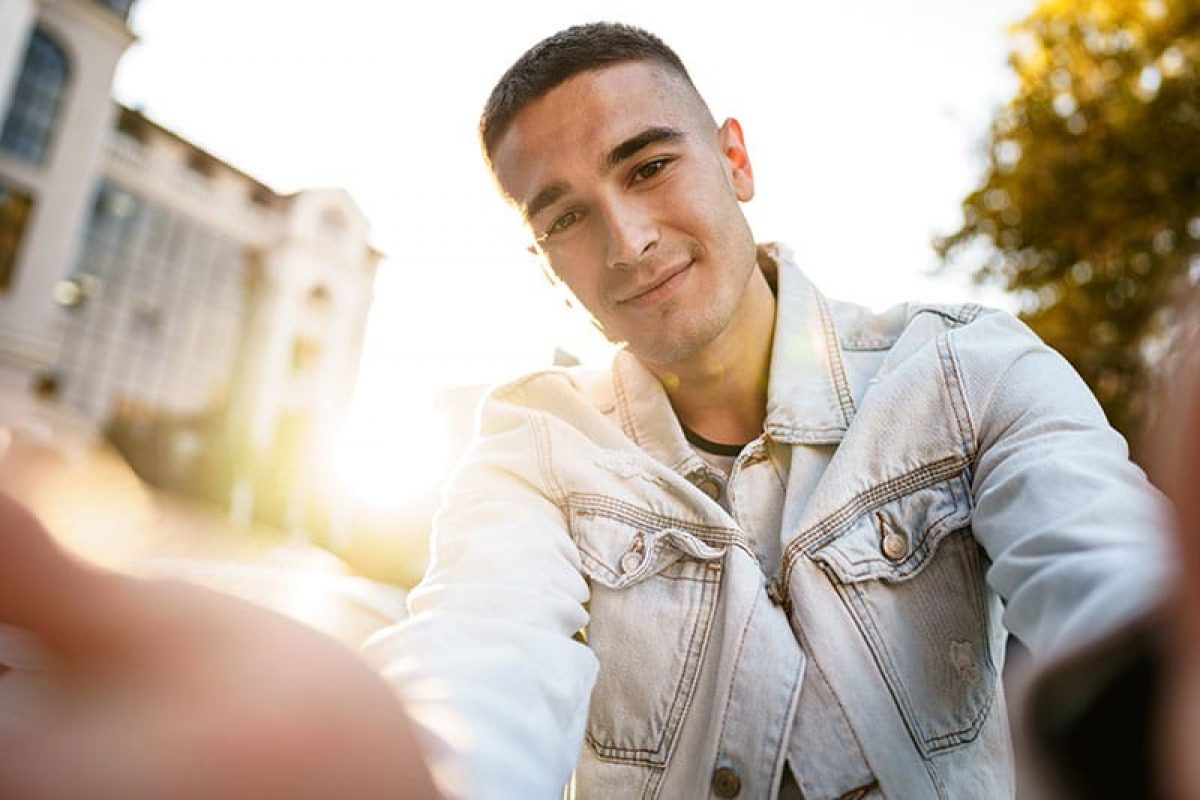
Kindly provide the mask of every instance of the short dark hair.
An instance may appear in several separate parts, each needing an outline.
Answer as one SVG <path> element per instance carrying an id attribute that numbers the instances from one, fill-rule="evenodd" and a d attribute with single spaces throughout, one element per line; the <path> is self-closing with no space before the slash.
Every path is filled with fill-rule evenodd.
<path id="1" fill-rule="evenodd" d="M 549 36 L 528 49 L 503 75 L 492 90 L 480 119 L 479 133 L 485 156 L 490 164 L 493 149 L 522 108 L 570 78 L 582 72 L 631 61 L 649 61 L 662 65 L 682 78 L 695 92 L 695 86 L 678 55 L 659 38 L 645 30 L 621 23 L 598 22 L 571 27 Z"/>

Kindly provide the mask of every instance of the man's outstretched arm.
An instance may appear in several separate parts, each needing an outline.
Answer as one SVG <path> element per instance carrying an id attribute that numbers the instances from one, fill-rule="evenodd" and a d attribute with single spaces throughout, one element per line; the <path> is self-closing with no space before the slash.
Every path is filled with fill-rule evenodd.
<path id="1" fill-rule="evenodd" d="M 1023 325 L 1006 314 L 994 312 L 955 332 L 955 356 L 967 391 L 976 455 L 973 467 L 974 531 L 991 560 L 987 581 L 1006 599 L 1005 625 L 1040 658 L 1100 636 L 1156 603 L 1169 574 L 1165 531 L 1169 516 L 1165 501 L 1129 457 L 1125 441 L 1109 425 L 1093 396 L 1069 364 Z"/>
<path id="2" fill-rule="evenodd" d="M 220 594 L 179 583 L 136 579 L 88 566 L 64 552 L 29 512 L 0 492 L 0 622 L 29 632 L 48 650 L 51 692 L 0 738 L 0 796 L 33 800 L 175 798 L 430 798 L 437 796 L 413 741 L 408 718 L 382 677 L 336 641 L 272 612 Z"/>
<path id="3" fill-rule="evenodd" d="M 560 798 L 582 748 L 589 700 L 599 667 L 594 653 L 572 636 L 586 625 L 589 591 L 562 509 L 553 500 L 538 459 L 537 421 L 533 412 L 502 400 L 492 400 L 484 406 L 480 435 L 466 463 L 451 484 L 435 523 L 430 569 L 421 584 L 409 594 L 411 617 L 367 642 L 366 652 L 395 686 L 416 723 L 440 789 L 457 798 Z"/>

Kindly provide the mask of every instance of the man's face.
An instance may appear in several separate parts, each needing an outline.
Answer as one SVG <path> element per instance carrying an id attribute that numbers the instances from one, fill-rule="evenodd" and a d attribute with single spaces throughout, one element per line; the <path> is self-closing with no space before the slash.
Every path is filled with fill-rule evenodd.
<path id="1" fill-rule="evenodd" d="M 578 74 L 523 108 L 493 149 L 493 163 L 500 185 L 524 215 L 549 266 L 585 306 L 611 340 L 627 342 L 630 350 L 641 359 L 666 366 L 691 358 L 725 330 L 738 311 L 747 281 L 756 267 L 754 241 L 738 202 L 753 197 L 753 179 L 737 122 L 729 121 L 719 130 L 698 97 L 682 78 L 652 63 L 636 61 Z"/>

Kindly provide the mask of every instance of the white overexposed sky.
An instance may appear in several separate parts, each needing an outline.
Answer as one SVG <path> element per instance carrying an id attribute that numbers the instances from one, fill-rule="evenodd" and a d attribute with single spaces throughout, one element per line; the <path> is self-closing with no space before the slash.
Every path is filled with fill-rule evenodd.
<path id="1" fill-rule="evenodd" d="M 600 19 L 628 21 L 656 32 L 680 54 L 718 119 L 735 115 L 743 124 L 756 175 L 756 197 L 745 209 L 758 239 L 788 241 L 813 280 L 828 294 L 878 307 L 910 298 L 938 300 L 980 296 L 965 280 L 930 279 L 932 235 L 953 230 L 960 221 L 959 203 L 983 173 L 987 128 L 993 112 L 1016 88 L 1006 64 L 1008 26 L 1030 11 L 1034 0 L 868 0 L 712 3 L 611 0 L 607 2 L 403 3 L 378 0 L 210 0 L 203 2 L 138 0 L 132 22 L 140 38 L 118 67 L 116 97 L 280 191 L 340 186 L 351 193 L 371 221 L 373 242 L 388 256 L 379 275 L 354 413 L 358 439 L 377 449 L 390 437 L 410 440 L 434 393 L 449 386 L 492 382 L 547 364 L 556 345 L 592 361 L 607 358 L 608 348 L 580 314 L 568 310 L 524 249 L 529 237 L 497 195 L 479 155 L 475 132 L 481 104 L 502 71 L 533 42 L 567 25 Z"/>

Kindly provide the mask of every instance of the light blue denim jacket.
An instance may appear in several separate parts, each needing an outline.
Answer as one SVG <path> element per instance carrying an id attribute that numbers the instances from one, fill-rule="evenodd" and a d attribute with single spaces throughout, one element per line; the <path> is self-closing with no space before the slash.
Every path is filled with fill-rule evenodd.
<path id="1" fill-rule="evenodd" d="M 813 445 L 836 447 L 815 486 L 789 487 L 783 504 L 779 564 L 761 565 L 744 531 L 713 496 L 713 474 L 686 442 L 661 385 L 631 354 L 618 353 L 611 371 L 553 371 L 534 374 L 495 391 L 482 409 L 479 436 L 437 516 L 430 571 L 410 596 L 411 619 L 373 639 L 367 650 L 403 696 L 423 735 L 436 777 L 449 794 L 474 798 L 557 798 L 571 778 L 578 797 L 772 797 L 788 756 L 805 797 L 986 798 L 1013 795 L 1013 765 L 1000 676 L 1008 630 L 1039 654 L 1098 635 L 1152 603 L 1166 566 L 1161 503 L 1075 372 L 1014 317 L 975 306 L 900 306 L 882 314 L 824 299 L 778 247 L 766 246 L 759 258 L 779 297 L 764 440 L 783 460 Z"/>

